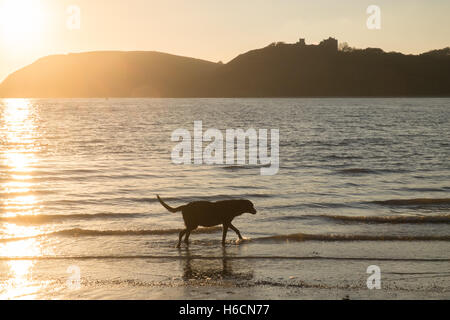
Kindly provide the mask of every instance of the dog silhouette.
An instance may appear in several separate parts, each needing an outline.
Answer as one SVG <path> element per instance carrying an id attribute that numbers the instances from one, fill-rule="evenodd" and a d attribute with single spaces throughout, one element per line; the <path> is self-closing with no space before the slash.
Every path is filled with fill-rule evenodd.
<path id="1" fill-rule="evenodd" d="M 181 212 L 183 217 L 186 228 L 179 233 L 179 239 L 177 247 L 180 247 L 183 236 L 185 235 L 184 243 L 188 244 L 190 233 L 199 226 L 208 227 L 216 226 L 222 224 L 223 228 L 222 244 L 224 247 L 228 228 L 230 228 L 236 232 L 240 240 L 244 240 L 239 230 L 232 224 L 232 220 L 236 217 L 246 213 L 256 214 L 256 210 L 252 202 L 246 199 L 236 200 L 226 200 L 214 202 L 204 201 L 196 201 L 174 208 L 167 204 L 157 195 L 159 201 L 168 211 L 173 213 L 177 212 Z"/>

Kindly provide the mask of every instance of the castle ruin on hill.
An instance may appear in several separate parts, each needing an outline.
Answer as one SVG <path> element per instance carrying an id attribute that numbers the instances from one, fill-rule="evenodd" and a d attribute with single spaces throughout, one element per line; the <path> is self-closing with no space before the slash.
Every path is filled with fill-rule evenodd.
<path id="1" fill-rule="evenodd" d="M 319 48 L 328 51 L 333 52 L 337 52 L 338 50 L 338 40 L 334 38 L 330 37 L 329 38 L 322 41 L 317 45 L 307 45 L 304 38 L 300 38 L 296 45 L 302 48 Z"/>

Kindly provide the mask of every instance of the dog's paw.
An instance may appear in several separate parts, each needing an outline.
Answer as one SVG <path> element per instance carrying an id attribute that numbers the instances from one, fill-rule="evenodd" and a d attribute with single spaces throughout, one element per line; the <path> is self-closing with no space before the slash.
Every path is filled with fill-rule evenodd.
<path id="1" fill-rule="evenodd" d="M 250 241 L 252 239 L 244 237 L 242 238 L 244 239 L 237 239 L 235 243 L 238 244 L 239 244 Z"/>

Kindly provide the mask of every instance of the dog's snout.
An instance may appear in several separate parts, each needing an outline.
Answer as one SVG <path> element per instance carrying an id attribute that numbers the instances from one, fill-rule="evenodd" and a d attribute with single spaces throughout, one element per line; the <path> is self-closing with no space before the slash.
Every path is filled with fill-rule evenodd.
<path id="1" fill-rule="evenodd" d="M 257 210 L 253 208 L 251 212 L 252 214 L 256 214 L 257 212 Z"/>

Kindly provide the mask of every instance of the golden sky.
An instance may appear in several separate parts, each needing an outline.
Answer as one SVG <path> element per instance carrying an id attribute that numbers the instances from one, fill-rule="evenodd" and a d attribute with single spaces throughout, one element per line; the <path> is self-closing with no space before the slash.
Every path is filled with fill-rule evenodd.
<path id="1" fill-rule="evenodd" d="M 0 81 L 12 72 L 46 55 L 62 53 L 101 50 L 152 50 L 200 58 L 212 61 L 229 61 L 237 55 L 252 49 L 263 47 L 274 41 L 296 42 L 299 37 L 305 37 L 308 43 L 316 43 L 325 38 L 332 36 L 359 48 L 380 47 L 386 51 L 398 51 L 406 53 L 417 53 L 450 46 L 450 1 L 446 0 L 351 0 L 317 0 L 311 1 L 297 0 L 99 0 L 0 0 Z M 369 16 L 366 12 L 368 5 L 377 4 L 381 10 L 381 30 L 369 30 L 365 22 Z M 80 9 L 79 30 L 75 21 L 76 11 L 68 10 L 72 4 Z"/>

